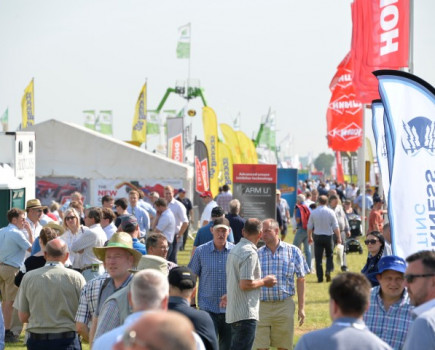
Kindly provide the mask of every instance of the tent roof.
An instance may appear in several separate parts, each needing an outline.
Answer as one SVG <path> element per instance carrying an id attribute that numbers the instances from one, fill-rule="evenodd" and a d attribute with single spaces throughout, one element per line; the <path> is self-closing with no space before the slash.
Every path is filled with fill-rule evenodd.
<path id="1" fill-rule="evenodd" d="M 26 131 L 35 131 L 36 145 L 36 176 L 41 177 L 51 176 L 56 177 L 70 177 L 96 179 L 127 179 L 131 178 L 152 179 L 187 179 L 192 177 L 193 172 L 192 167 L 180 163 L 129 144 L 78 125 L 52 119 L 26 128 Z"/>

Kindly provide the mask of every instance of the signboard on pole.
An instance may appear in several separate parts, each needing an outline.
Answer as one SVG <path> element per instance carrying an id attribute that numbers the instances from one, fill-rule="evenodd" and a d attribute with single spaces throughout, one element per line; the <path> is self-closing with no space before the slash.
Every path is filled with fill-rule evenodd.
<path id="1" fill-rule="evenodd" d="M 239 199 L 241 203 L 241 214 L 245 219 L 252 218 L 257 218 L 261 220 L 269 218 L 276 218 L 276 209 L 275 205 L 276 197 L 276 191 L 277 169 L 276 165 L 264 164 L 233 164 L 233 197 Z"/>
<path id="2" fill-rule="evenodd" d="M 289 208 L 290 216 L 293 216 L 293 213 L 296 202 L 297 191 L 298 171 L 297 169 L 284 168 L 280 168 L 277 172 L 278 179 L 277 183 L 277 187 L 281 192 L 281 197 L 287 201 Z"/>

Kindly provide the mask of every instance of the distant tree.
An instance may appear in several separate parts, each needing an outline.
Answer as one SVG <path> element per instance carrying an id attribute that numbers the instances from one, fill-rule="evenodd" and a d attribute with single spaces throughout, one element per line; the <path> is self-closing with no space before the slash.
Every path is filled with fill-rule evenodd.
<path id="1" fill-rule="evenodd" d="M 318 171 L 323 171 L 325 175 L 330 175 L 330 170 L 333 164 L 335 159 L 334 155 L 325 153 L 321 153 L 314 161 L 314 165 Z"/>

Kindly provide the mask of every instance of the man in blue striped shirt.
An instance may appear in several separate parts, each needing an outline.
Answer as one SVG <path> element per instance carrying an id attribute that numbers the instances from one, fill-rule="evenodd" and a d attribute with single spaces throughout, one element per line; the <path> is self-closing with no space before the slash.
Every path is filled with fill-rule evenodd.
<path id="1" fill-rule="evenodd" d="M 271 288 L 262 287 L 260 297 L 260 319 L 257 328 L 257 330 L 253 349 L 268 349 L 271 347 L 275 347 L 279 349 L 293 349 L 294 316 L 295 308 L 293 296 L 297 291 L 298 301 L 298 315 L 299 325 L 303 324 L 305 317 L 304 305 L 305 293 L 305 281 L 304 276 L 309 270 L 308 266 L 299 248 L 293 245 L 283 242 L 279 237 L 279 227 L 277 222 L 273 219 L 267 219 L 263 221 L 263 229 L 262 238 L 265 242 L 265 246 L 261 247 L 258 251 L 262 274 L 262 276 L 271 275 L 275 275 L 277 279 L 277 284 Z M 295 289 L 295 274 L 296 276 L 296 292 Z"/>
<path id="2" fill-rule="evenodd" d="M 229 221 L 225 218 L 218 218 L 213 221 L 212 226 L 212 230 L 213 240 L 200 246 L 196 249 L 188 266 L 199 278 L 198 300 L 199 308 L 208 312 L 212 318 L 219 341 L 219 349 L 224 350 L 229 349 L 231 344 L 231 325 L 225 322 L 225 316 L 226 308 L 221 304 L 221 299 L 226 293 L 226 263 L 229 251 L 235 246 L 227 240 L 230 229 Z"/>
<path id="3" fill-rule="evenodd" d="M 364 315 L 364 321 L 369 329 L 380 338 L 390 345 L 394 349 L 402 349 L 408 329 L 412 322 L 411 308 L 412 308 L 404 282 L 404 274 L 406 270 L 406 264 L 404 260 L 397 256 L 387 256 L 380 259 L 378 266 L 379 270 L 375 273 L 380 285 L 372 288 L 369 308 Z"/>

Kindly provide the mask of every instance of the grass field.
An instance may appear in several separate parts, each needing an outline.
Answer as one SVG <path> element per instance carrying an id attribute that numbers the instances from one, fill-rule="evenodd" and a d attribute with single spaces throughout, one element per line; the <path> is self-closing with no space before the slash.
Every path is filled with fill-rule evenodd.
<path id="1" fill-rule="evenodd" d="M 295 319 L 295 338 L 294 343 L 296 343 L 300 336 L 310 331 L 326 327 L 330 325 L 331 321 L 329 315 L 329 301 L 328 292 L 329 282 L 317 283 L 317 279 L 315 274 L 309 274 L 306 278 L 306 288 L 305 286 L 306 298 L 305 313 L 306 315 L 305 322 L 300 328 L 297 324 L 297 319 Z M 347 255 L 347 262 L 349 270 L 355 272 L 359 272 L 365 264 L 367 253 L 366 247 L 363 244 L 364 254 L 352 253 Z M 186 245 L 186 250 L 178 253 L 178 257 L 179 265 L 187 265 L 189 261 L 193 241 L 189 239 Z M 7 344 L 5 349 L 26 349 L 26 346 L 21 342 L 14 344 Z M 284 241 L 291 243 L 294 237 L 294 234 L 289 234 Z M 340 272 L 337 268 L 336 257 L 334 254 L 334 263 L 336 267 L 335 271 L 332 275 L 332 277 Z M 83 344 L 83 350 L 89 350 L 88 344 Z M 23 340 L 23 335 L 19 338 Z"/>

